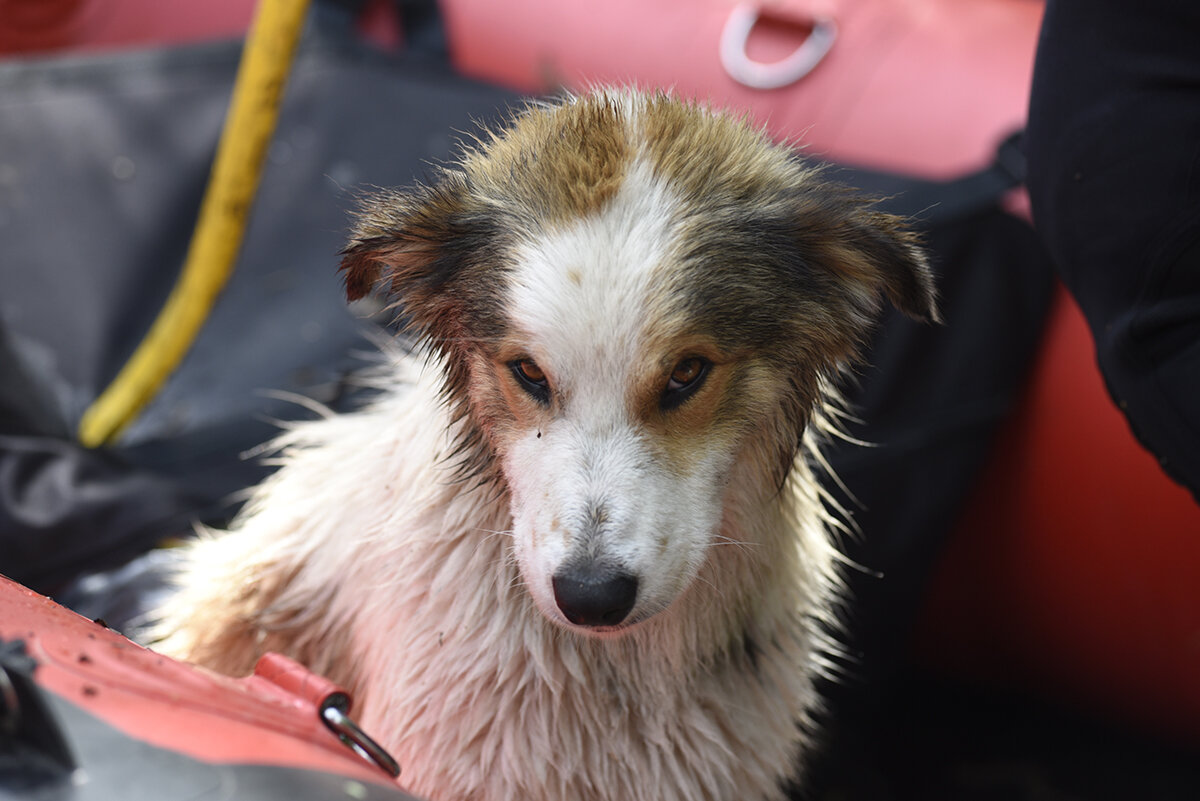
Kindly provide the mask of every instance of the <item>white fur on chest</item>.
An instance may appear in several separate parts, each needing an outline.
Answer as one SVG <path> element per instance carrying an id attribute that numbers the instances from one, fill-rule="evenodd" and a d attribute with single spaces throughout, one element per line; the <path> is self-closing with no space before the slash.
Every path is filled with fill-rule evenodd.
<path id="1" fill-rule="evenodd" d="M 273 494 L 299 518 L 312 521 L 287 536 L 309 547 L 302 581 L 335 588 L 322 618 L 309 625 L 352 628 L 352 661 L 359 665 L 358 702 L 363 725 L 391 748 L 403 766 L 405 786 L 432 799 L 560 801 L 564 799 L 744 799 L 748 787 L 770 787 L 795 754 L 814 701 L 810 665 L 815 644 L 800 599 L 820 596 L 831 552 L 819 549 L 824 536 L 714 547 L 692 588 L 669 609 L 620 639 L 584 638 L 564 631 L 540 615 L 523 587 L 514 561 L 507 512 L 486 486 L 464 493 L 445 468 L 428 470 L 448 445 L 426 414 L 441 414 L 433 403 L 419 398 L 433 387 L 423 386 L 362 415 L 316 424 L 311 432 L 317 449 L 298 459 Z M 319 509 L 337 487 L 313 488 L 300 468 L 309 456 L 332 474 L 356 474 L 337 525 L 323 526 Z M 753 573 L 755 593 L 739 597 L 730 571 Z M 758 525 L 800 524 L 782 503 L 776 520 L 754 513 Z M 270 537 L 265 521 L 249 520 L 241 535 Z M 783 532 L 742 532 L 730 527 L 729 537 L 741 542 Z M 328 470 L 335 465 L 352 463 L 376 469 Z"/>

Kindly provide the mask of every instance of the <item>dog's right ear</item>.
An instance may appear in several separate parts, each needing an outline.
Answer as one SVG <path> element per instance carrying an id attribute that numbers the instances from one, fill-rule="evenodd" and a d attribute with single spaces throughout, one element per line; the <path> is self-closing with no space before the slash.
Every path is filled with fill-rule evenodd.
<path id="1" fill-rule="evenodd" d="M 464 178 L 459 174 L 447 171 L 437 184 L 403 191 L 379 190 L 363 198 L 349 244 L 342 252 L 341 266 L 348 300 L 357 300 L 379 287 L 402 308 L 411 328 L 434 339 L 451 334 L 441 330 L 448 322 L 447 315 L 466 299 L 452 289 L 466 272 L 477 266 L 494 250 L 493 227 L 487 216 L 470 210 Z"/>

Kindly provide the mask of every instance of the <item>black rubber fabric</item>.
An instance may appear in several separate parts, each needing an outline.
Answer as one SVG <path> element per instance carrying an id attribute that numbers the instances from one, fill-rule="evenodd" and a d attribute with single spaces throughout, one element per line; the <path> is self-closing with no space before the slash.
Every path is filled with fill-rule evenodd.
<path id="1" fill-rule="evenodd" d="M 295 397 L 346 409 L 355 403 L 354 373 L 372 349 L 361 309 L 348 310 L 336 270 L 359 190 L 366 183 L 401 186 L 426 175 L 451 154 L 455 138 L 503 113 L 517 94 L 466 80 L 452 71 L 443 55 L 407 49 L 402 57 L 375 52 L 349 34 L 350 15 L 321 3 L 295 62 L 237 269 L 181 367 L 115 447 L 91 451 L 74 443 L 74 431 L 85 408 L 111 380 L 145 333 L 176 277 L 190 238 L 241 50 L 238 41 L 153 51 L 0 64 L 0 371 L 0 573 L 55 596 L 78 574 L 112 569 L 167 538 L 190 533 L 193 520 L 220 524 L 238 505 L 238 492 L 266 475 L 261 461 L 242 455 L 278 433 L 278 421 L 312 416 Z"/>

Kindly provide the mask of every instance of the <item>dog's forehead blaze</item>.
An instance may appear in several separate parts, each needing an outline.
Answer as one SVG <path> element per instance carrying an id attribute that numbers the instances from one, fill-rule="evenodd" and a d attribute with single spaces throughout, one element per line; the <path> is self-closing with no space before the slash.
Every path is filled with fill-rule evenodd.
<path id="1" fill-rule="evenodd" d="M 539 235 L 528 237 L 515 248 L 504 292 L 504 303 L 512 331 L 510 351 L 519 352 L 522 339 L 528 355 L 540 361 L 565 392 L 594 376 L 604 376 L 611 387 L 628 384 L 627 372 L 636 361 L 643 337 L 663 303 L 660 267 L 670 260 L 679 201 L 664 182 L 656 178 L 643 159 L 627 165 L 621 184 L 603 206 L 584 215 L 543 227 Z"/>

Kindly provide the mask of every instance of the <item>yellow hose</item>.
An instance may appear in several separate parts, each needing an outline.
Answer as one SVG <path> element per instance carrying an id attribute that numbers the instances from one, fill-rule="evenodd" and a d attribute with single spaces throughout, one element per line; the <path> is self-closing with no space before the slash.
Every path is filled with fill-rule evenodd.
<path id="1" fill-rule="evenodd" d="M 240 248 L 267 150 L 273 134 L 292 59 L 304 26 L 309 0 L 263 0 L 259 3 L 241 58 L 230 105 L 205 194 L 181 274 L 149 332 L 113 381 L 83 414 L 78 431 L 80 443 L 94 448 L 114 440 L 154 397 L 185 356 L 233 270 Z"/>

